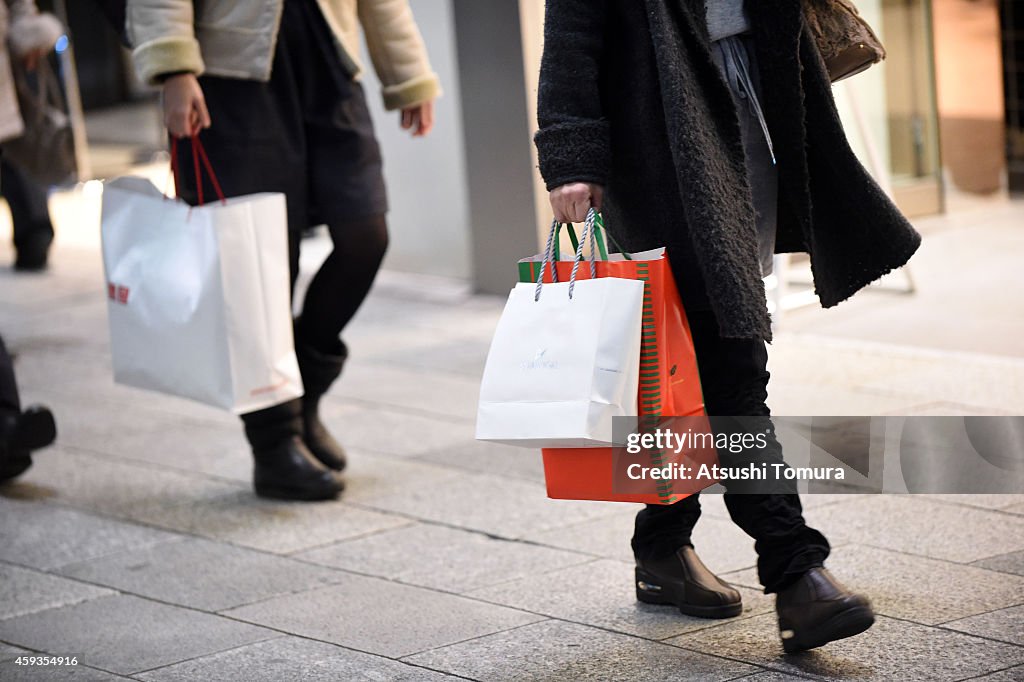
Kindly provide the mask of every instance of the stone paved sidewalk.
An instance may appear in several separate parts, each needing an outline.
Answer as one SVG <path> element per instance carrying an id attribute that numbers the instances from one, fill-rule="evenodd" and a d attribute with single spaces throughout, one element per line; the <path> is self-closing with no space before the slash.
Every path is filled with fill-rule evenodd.
<path id="1" fill-rule="evenodd" d="M 699 620 L 634 602 L 629 546 L 633 505 L 547 500 L 537 453 L 475 442 L 472 436 L 478 378 L 502 301 L 437 287 L 412 287 L 408 278 L 385 276 L 346 337 L 354 354 L 345 376 L 326 400 L 327 418 L 352 452 L 347 491 L 340 501 L 318 505 L 263 502 L 250 493 L 250 460 L 236 419 L 204 407 L 112 384 L 101 267 L 95 244 L 59 248 L 49 274 L 22 277 L 0 269 L 0 328 L 15 353 L 25 400 L 50 403 L 59 418 L 60 439 L 21 480 L 0 490 L 0 679 L 295 680 L 781 680 L 804 678 L 854 680 L 1024 680 L 1024 495 L 956 496 L 806 496 L 808 521 L 828 534 L 836 548 L 829 565 L 843 580 L 871 596 L 881 617 L 868 633 L 798 657 L 781 654 L 771 600 L 758 591 L 752 542 L 731 523 L 719 497 L 709 496 L 694 541 L 708 564 L 743 591 L 745 612 L 731 621 Z M 1024 360 L 914 349 L 783 333 L 772 347 L 772 409 L 789 414 L 1024 414 Z M 79 655 L 78 668 L 29 670 L 12 662 L 26 651 Z"/>

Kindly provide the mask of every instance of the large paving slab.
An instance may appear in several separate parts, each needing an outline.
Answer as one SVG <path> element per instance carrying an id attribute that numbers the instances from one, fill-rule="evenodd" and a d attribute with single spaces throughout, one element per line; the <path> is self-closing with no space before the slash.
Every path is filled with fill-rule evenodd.
<path id="1" fill-rule="evenodd" d="M 90 599 L 113 594 L 111 590 L 29 569 L 23 568 L 0 562 L 0 620 L 76 603 Z"/>
<path id="2" fill-rule="evenodd" d="M 546 621 L 412 656 L 406 660 L 476 679 L 491 682 L 527 680 L 625 682 L 712 682 L 716 680 L 730 680 L 753 672 L 757 669 L 737 661 L 707 656 L 644 640 L 571 623 Z"/>
<path id="3" fill-rule="evenodd" d="M 129 674 L 270 638 L 274 633 L 262 628 L 213 615 L 162 604 L 126 595 L 117 595 L 92 600 L 72 606 L 45 611 L 0 622 L 0 639 L 31 649 L 54 654 L 78 654 L 81 663 L 120 674 Z"/>
<path id="4" fill-rule="evenodd" d="M 801 383 L 795 380 L 788 365 L 783 369 L 771 369 L 772 379 L 769 388 L 770 393 L 767 403 L 773 415 L 799 416 L 810 415 L 833 416 L 903 414 L 908 408 L 925 401 L 903 394 L 879 395 L 875 392 L 842 386 L 828 386 L 828 402 L 823 404 L 821 397 L 823 388 L 819 383 Z M 772 347 L 778 346 L 777 341 Z"/>
<path id="5" fill-rule="evenodd" d="M 332 586 L 272 599 L 226 612 L 231 617 L 263 625 L 287 632 L 389 657 L 399 657 L 541 620 L 539 616 L 417 587 L 413 587 L 374 578 L 352 575 L 344 581 Z"/>
<path id="6" fill-rule="evenodd" d="M 891 375 L 861 382 L 862 386 L 883 395 L 919 395 L 926 392 L 921 388 L 926 386 L 929 399 L 973 404 L 998 406 L 1010 414 L 1024 414 L 1024 361 L 1017 358 L 1005 358 L 993 356 L 978 356 L 975 361 L 950 362 L 938 354 L 914 367 L 905 367 Z"/>
<path id="7" fill-rule="evenodd" d="M 471 437 L 444 448 L 432 450 L 418 456 L 417 459 L 466 470 L 543 483 L 544 479 L 543 462 L 540 450 L 472 440 Z"/>
<path id="8" fill-rule="evenodd" d="M 42 680 L 49 682 L 62 682 L 66 680 L 72 682 L 109 682 L 132 679 L 93 668 L 80 663 L 75 665 L 35 667 L 31 666 L 19 666 L 13 662 L 0 663 L 0 678 L 7 682 L 36 682 Z"/>
<path id="9" fill-rule="evenodd" d="M 16 501 L 0 497 L 0 560 L 44 570 L 53 569 L 70 563 L 99 557 L 116 552 L 176 539 L 180 536 L 159 530 L 99 517 L 79 511 L 50 506 L 37 502 Z"/>
<path id="10" fill-rule="evenodd" d="M 387 280 L 395 274 L 384 270 L 378 279 L 379 285 L 375 287 L 353 323 L 351 331 L 354 340 L 369 327 L 397 329 L 432 330 L 441 334 L 430 338 L 442 338 L 457 329 L 460 336 L 471 336 L 488 345 L 507 297 L 501 296 L 447 297 L 433 301 L 436 288 L 432 286 L 410 287 L 406 286 L 388 287 Z M 419 339 L 428 338 L 417 333 Z"/>
<path id="11" fill-rule="evenodd" d="M 822 648 L 796 655 L 785 655 L 782 650 L 775 614 L 766 614 L 735 621 L 668 640 L 671 644 L 724 657 L 734 658 L 794 674 L 829 680 L 865 679 L 880 680 L 960 680 L 1024 663 L 1024 648 L 880 616 L 871 629 L 858 636 L 830 643 Z"/>
<path id="12" fill-rule="evenodd" d="M 798 676 L 774 671 L 772 672 L 762 672 L 740 678 L 736 678 L 744 682 L 801 682 L 806 680 L 806 677 Z"/>
<path id="13" fill-rule="evenodd" d="M 719 621 L 683 616 L 675 607 L 643 604 L 635 599 L 634 565 L 610 560 L 599 560 L 583 565 L 566 568 L 471 592 L 471 596 L 496 603 L 565 620 L 656 640 L 665 639 L 682 633 L 716 625 Z M 768 611 L 773 608 L 774 601 L 756 590 L 740 588 L 745 608 L 740 618 Z"/>
<path id="14" fill-rule="evenodd" d="M 405 366 L 416 369 L 423 369 L 454 374 L 478 381 L 483 372 L 490 346 L 474 338 L 455 338 L 453 339 L 439 339 L 413 347 L 402 353 L 388 356 L 387 361 L 394 366 Z"/>
<path id="15" fill-rule="evenodd" d="M 503 540 L 474 532 L 427 524 L 417 524 L 335 544 L 295 555 L 303 560 L 445 591 L 460 593 L 589 561 L 590 557 L 576 553 L 539 546 L 531 543 Z"/>
<path id="16" fill-rule="evenodd" d="M 0 642 L 0 662 L 9 660 L 27 652 L 27 650 L 16 647 Z"/>
<path id="17" fill-rule="evenodd" d="M 1024 576 L 1024 551 L 1020 551 L 991 557 L 974 562 L 972 565 L 975 566 L 1001 572 Z"/>
<path id="18" fill-rule="evenodd" d="M 615 503 L 570 501 L 547 499 L 544 488 L 539 484 L 487 474 L 460 473 L 444 480 L 443 490 L 432 486 L 416 485 L 413 478 L 401 487 L 400 494 L 389 496 L 376 496 L 364 504 L 374 508 L 488 533 L 508 538 L 520 538 L 529 533 L 563 526 L 609 513 L 615 509 Z"/>
<path id="19" fill-rule="evenodd" d="M 123 552 L 91 561 L 66 566 L 59 570 L 60 574 L 164 602 L 209 611 L 219 611 L 283 594 L 301 591 L 333 583 L 345 577 L 342 573 L 273 555 L 206 540 L 192 538 Z"/>
<path id="20" fill-rule="evenodd" d="M 930 499 L 950 503 L 995 510 L 1002 510 L 1011 509 L 1015 506 L 1024 503 L 1024 494 L 929 494 L 924 496 Z"/>
<path id="21" fill-rule="evenodd" d="M 412 409 L 424 415 L 436 415 L 440 417 L 457 417 L 467 420 L 475 419 L 479 389 L 479 379 L 441 372 L 392 366 L 384 363 L 355 362 L 346 368 L 344 380 L 339 382 L 332 390 L 333 395 L 368 403 Z"/>
<path id="22" fill-rule="evenodd" d="M 853 542 L 950 561 L 965 563 L 1024 549 L 1024 518 L 1005 513 L 943 503 L 913 495 L 873 495 L 812 510 L 807 515 L 809 523 L 821 529 L 830 540 L 838 543 Z M 958 528 L 969 528 L 970 532 L 953 532 Z"/>
<path id="23" fill-rule="evenodd" d="M 367 406 L 330 394 L 321 402 L 321 418 L 337 438 L 347 449 L 391 455 L 397 457 L 409 457 L 462 445 L 473 440 L 474 428 L 473 423 L 459 418 L 420 414 L 415 411 L 391 408 L 387 406 Z"/>
<path id="24" fill-rule="evenodd" d="M 113 372 L 109 355 L 85 352 L 56 339 L 49 344 L 19 344 L 9 349 L 15 356 L 15 367 L 20 388 L 29 393 L 35 390 L 53 391 L 58 386 L 60 394 L 86 402 L 95 397 L 118 399 L 135 399 L 148 394 L 137 390 L 115 385 L 112 378 Z"/>
<path id="25" fill-rule="evenodd" d="M 828 493 L 815 492 L 802 494 L 800 498 L 805 515 L 814 514 L 813 510 L 824 507 L 839 504 L 846 504 L 865 497 L 865 494 L 855 493 Z M 725 502 L 724 490 L 720 486 L 716 485 L 700 493 L 701 519 L 711 517 L 731 522 L 731 517 Z"/>
<path id="26" fill-rule="evenodd" d="M 640 505 L 622 505 L 622 510 L 616 513 L 570 526 L 534 534 L 526 535 L 527 539 L 543 544 L 563 548 L 630 563 L 634 561 L 630 540 L 633 534 L 635 516 Z M 755 566 L 756 560 L 752 539 L 730 521 L 703 514 L 693 531 L 691 539 L 703 562 L 714 572 L 722 573 Z"/>
<path id="27" fill-rule="evenodd" d="M 70 350 L 83 355 L 98 357 L 109 354 L 109 335 L 105 300 L 101 298 L 98 302 L 90 295 L 78 295 L 65 298 L 55 304 L 43 304 L 39 314 L 29 314 L 0 302 L 0 326 L 6 342 L 15 350 L 22 349 L 34 352 L 44 349 Z M 28 377 L 30 390 L 39 387 L 33 377 Z M 0 286 L 5 289 L 9 280 L 5 280 Z"/>
<path id="28" fill-rule="evenodd" d="M 451 468 L 407 458 L 357 451 L 348 449 L 348 465 L 344 473 L 346 485 L 342 500 L 365 507 L 377 507 L 379 502 L 403 498 L 421 491 L 429 491 L 436 496 L 448 490 L 448 482 L 462 473 Z M 410 516 L 421 516 L 414 512 Z"/>
<path id="29" fill-rule="evenodd" d="M 851 589 L 868 595 L 877 613 L 924 624 L 933 625 L 1024 603 L 1024 578 L 1002 574 L 989 570 L 859 545 L 847 545 L 833 550 L 826 565 L 840 581 Z M 723 576 L 727 580 L 752 587 L 758 586 L 756 571 L 749 570 Z"/>
<path id="30" fill-rule="evenodd" d="M 165 412 L 172 416 L 214 422 L 224 425 L 237 424 L 237 417 L 227 412 L 193 401 L 114 383 L 110 354 L 107 350 L 98 353 L 74 344 L 67 344 L 60 340 L 51 340 L 46 343 L 21 345 L 11 350 L 18 353 L 15 363 L 19 384 L 26 394 L 46 396 L 56 393 L 65 401 L 71 401 L 75 404 L 88 404 L 93 402 L 110 405 L 111 411 L 106 420 L 111 424 L 123 423 L 125 415 L 130 413 L 135 406 L 144 406 L 146 412 Z"/>
<path id="31" fill-rule="evenodd" d="M 207 682 L 280 682 L 286 680 L 299 680 L 315 682 L 334 682 L 342 680 L 349 682 L 431 682 L 458 679 L 451 676 L 424 668 L 324 643 L 296 637 L 279 637 L 273 639 L 202 657 L 137 675 L 134 677 L 151 682 L 191 682 L 198 679 Z"/>
<path id="32" fill-rule="evenodd" d="M 339 501 L 312 503 L 274 501 L 258 498 L 252 492 L 246 491 L 201 503 L 162 510 L 144 510 L 139 519 L 157 526 L 268 552 L 287 554 L 407 524 L 407 519 L 371 510 L 362 509 Z"/>
<path id="33" fill-rule="evenodd" d="M 58 420 L 60 444 L 80 450 L 158 465 L 188 473 L 222 477 L 248 484 L 252 475 L 252 458 L 239 420 L 233 417 L 225 423 L 217 411 L 210 409 L 210 418 L 199 419 L 149 407 L 149 401 L 133 405 L 101 399 L 83 401 L 47 391 L 33 398 L 48 405 L 52 409 Z M 131 419 L 120 418 L 130 412 Z"/>
<path id="34" fill-rule="evenodd" d="M 34 456 L 35 465 L 14 485 L 33 485 L 52 491 L 52 501 L 99 513 L 131 519 L 143 519 L 148 514 L 158 515 L 165 510 L 184 505 L 193 505 L 247 488 L 244 484 L 176 471 L 158 465 L 111 458 L 91 452 L 57 445 Z"/>
<path id="35" fill-rule="evenodd" d="M 971 679 L 980 682 L 1020 682 L 1024 677 L 1024 666 L 1016 666 L 991 674 Z"/>
<path id="36" fill-rule="evenodd" d="M 1024 646 L 1024 602 L 1020 605 L 945 623 L 944 627 L 971 634 Z"/>

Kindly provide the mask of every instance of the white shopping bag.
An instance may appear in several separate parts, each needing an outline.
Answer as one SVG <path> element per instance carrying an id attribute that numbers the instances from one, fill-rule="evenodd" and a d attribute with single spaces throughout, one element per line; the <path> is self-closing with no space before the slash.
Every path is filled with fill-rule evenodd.
<path id="1" fill-rule="evenodd" d="M 287 222 L 284 195 L 275 193 L 253 194 L 195 207 L 165 197 L 146 179 L 129 176 L 105 183 L 102 205 L 102 247 L 107 286 L 113 368 L 115 382 L 192 399 L 243 414 L 301 396 L 303 391 L 294 349 L 290 300 Z"/>
<path id="2" fill-rule="evenodd" d="M 476 439 L 534 448 L 606 446 L 613 443 L 613 417 L 636 417 L 644 282 L 617 278 L 600 278 L 542 285 L 520 283 L 512 290 L 496 330 L 485 366 L 479 401 L 476 431 Z M 588 236 L 585 228 L 580 249 Z"/>

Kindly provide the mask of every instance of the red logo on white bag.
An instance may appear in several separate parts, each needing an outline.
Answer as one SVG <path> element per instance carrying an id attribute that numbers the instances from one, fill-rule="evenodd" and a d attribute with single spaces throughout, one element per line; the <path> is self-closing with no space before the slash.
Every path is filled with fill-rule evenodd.
<path id="1" fill-rule="evenodd" d="M 123 305 L 127 304 L 130 291 L 129 287 L 108 282 L 107 287 L 109 299 Z"/>

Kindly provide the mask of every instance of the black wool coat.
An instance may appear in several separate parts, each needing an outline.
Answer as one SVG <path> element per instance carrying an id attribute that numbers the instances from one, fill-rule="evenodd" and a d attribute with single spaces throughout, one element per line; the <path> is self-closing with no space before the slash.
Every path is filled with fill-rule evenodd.
<path id="1" fill-rule="evenodd" d="M 686 308 L 713 309 L 724 337 L 771 339 L 770 320 L 759 266 L 755 218 L 737 115 L 729 89 L 712 58 L 703 0 L 548 0 L 538 106 L 539 131 L 536 137 L 541 171 L 549 190 L 577 180 L 605 185 L 605 223 L 625 249 L 633 251 L 665 246 Z M 807 28 L 799 0 L 758 0 L 747 3 L 753 27 L 763 93 L 762 104 L 775 149 L 779 175 L 779 218 L 776 252 L 809 252 L 817 296 L 824 307 L 834 306 L 892 269 L 904 265 L 920 244 L 920 237 L 857 160 L 845 137 L 822 58 Z"/>

